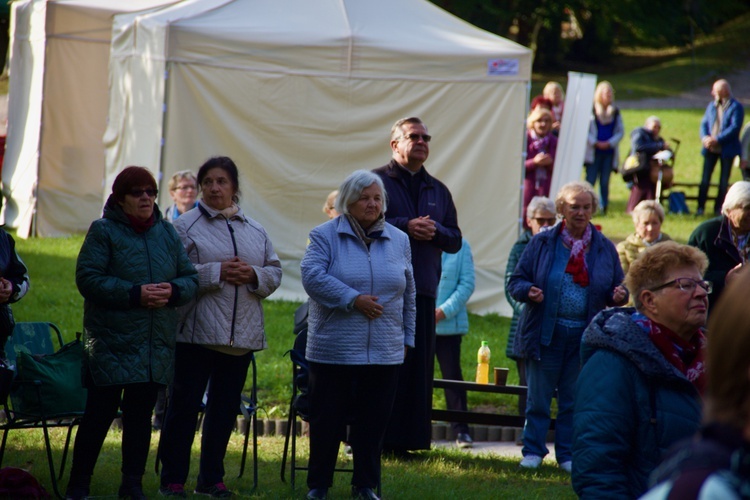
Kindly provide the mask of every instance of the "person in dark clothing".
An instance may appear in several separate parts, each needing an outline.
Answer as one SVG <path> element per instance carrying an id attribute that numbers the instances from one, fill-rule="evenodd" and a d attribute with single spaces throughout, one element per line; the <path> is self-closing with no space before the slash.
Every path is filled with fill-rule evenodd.
<path id="1" fill-rule="evenodd" d="M 435 352 L 435 315 L 437 288 L 440 278 L 442 252 L 455 253 L 461 249 L 462 234 L 458 226 L 456 209 L 450 192 L 446 186 L 427 172 L 423 165 L 429 155 L 429 143 L 431 139 L 423 122 L 417 116 L 397 120 L 392 128 L 390 143 L 393 155 L 390 163 L 373 171 L 383 179 L 387 194 L 388 204 L 385 220 L 409 235 L 416 288 L 416 309 L 417 313 L 415 347 L 409 350 L 400 370 L 396 398 L 384 442 L 384 451 L 403 454 L 411 450 L 429 449 L 431 441 L 432 386 Z"/>
<path id="2" fill-rule="evenodd" d="M 708 256 L 709 262 L 704 278 L 712 282 L 714 291 L 709 297 L 709 313 L 722 295 L 725 284 L 730 281 L 745 264 L 750 254 L 750 181 L 738 181 L 732 185 L 725 198 L 720 216 L 704 221 L 693 231 L 688 240 L 688 244 L 701 250 Z"/>
<path id="3" fill-rule="evenodd" d="M 4 229 L 0 229 L 0 316 L 0 368 L 7 365 L 4 348 L 8 338 L 12 335 L 14 323 L 10 304 L 19 301 L 29 290 L 29 278 L 27 268 L 16 252 L 14 239 Z"/>
<path id="4" fill-rule="evenodd" d="M 155 178 L 146 168 L 133 166 L 124 169 L 115 179 L 101 219 L 92 222 L 77 259 L 76 284 L 84 300 L 84 338 L 83 383 L 88 390 L 85 411 L 75 440 L 71 472 L 65 498 L 80 499 L 89 497 L 91 480 L 100 451 L 112 422 L 119 410 L 122 414 L 122 480 L 118 493 L 120 498 L 146 499 L 141 485 L 151 440 L 151 418 L 158 390 L 172 382 L 178 314 L 176 308 L 189 302 L 198 291 L 198 276 L 171 224 L 164 219 L 156 204 L 157 188 Z"/>
<path id="5" fill-rule="evenodd" d="M 658 174 L 658 170 L 662 168 L 662 187 L 667 188 L 671 186 L 673 173 L 671 167 L 662 164 L 652 158 L 658 152 L 670 149 L 667 143 L 659 134 L 662 124 L 657 116 L 649 116 L 646 120 L 644 126 L 634 129 L 631 134 L 631 155 L 638 155 L 640 161 L 649 163 L 649 167 L 633 175 L 633 185 L 626 210 L 630 214 L 641 201 L 655 199 L 657 184 L 654 179 Z"/>

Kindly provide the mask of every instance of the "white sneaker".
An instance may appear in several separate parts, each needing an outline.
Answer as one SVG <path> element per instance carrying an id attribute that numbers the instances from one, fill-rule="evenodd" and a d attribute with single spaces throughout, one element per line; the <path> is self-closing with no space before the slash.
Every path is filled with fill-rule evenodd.
<path id="1" fill-rule="evenodd" d="M 559 467 L 568 473 L 572 473 L 572 461 L 568 460 L 561 463 L 559 463 Z"/>
<path id="2" fill-rule="evenodd" d="M 541 464 L 543 459 L 542 457 L 530 454 L 525 456 L 520 463 L 520 467 L 531 469 L 537 469 Z"/>

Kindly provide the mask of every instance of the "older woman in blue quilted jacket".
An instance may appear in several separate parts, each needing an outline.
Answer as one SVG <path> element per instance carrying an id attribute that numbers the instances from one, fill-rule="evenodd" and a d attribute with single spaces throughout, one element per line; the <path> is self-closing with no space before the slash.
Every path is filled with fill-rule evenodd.
<path id="1" fill-rule="evenodd" d="M 314 229 L 310 234 L 310 243 L 301 264 L 302 283 L 310 298 L 308 339 L 306 357 L 310 363 L 310 467 L 308 477 L 308 499 L 324 499 L 331 485 L 339 446 L 346 424 L 352 425 L 349 437 L 354 456 L 354 472 L 352 480 L 352 493 L 355 498 L 377 499 L 374 490 L 378 484 L 383 437 L 395 396 L 398 366 L 403 363 L 406 348 L 414 346 L 416 309 L 415 289 L 408 236 L 385 221 L 385 191 L 381 178 L 369 171 L 357 170 L 341 184 L 335 208 L 342 215 Z"/>

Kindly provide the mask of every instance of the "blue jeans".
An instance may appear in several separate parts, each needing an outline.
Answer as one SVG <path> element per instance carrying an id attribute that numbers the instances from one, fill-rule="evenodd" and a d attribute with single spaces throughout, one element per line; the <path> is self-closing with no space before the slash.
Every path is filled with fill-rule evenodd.
<path id="1" fill-rule="evenodd" d="M 600 183 L 600 201 L 599 205 L 602 210 L 606 209 L 608 205 L 609 189 L 609 181 L 613 166 L 613 152 L 603 152 L 596 150 L 593 164 L 586 164 L 586 181 L 593 186 L 594 186 L 598 176 Z"/>
<path id="2" fill-rule="evenodd" d="M 554 390 L 558 391 L 558 411 L 555 429 L 555 451 L 558 464 L 573 459 L 571 450 L 573 429 L 573 417 L 575 386 L 580 369 L 580 344 L 584 327 L 567 327 L 556 323 L 550 346 L 541 345 L 540 360 L 526 359 L 528 391 L 522 453 L 525 457 L 530 454 L 545 457 L 549 452 L 546 446 L 546 437 L 550 423 L 550 408 Z"/>

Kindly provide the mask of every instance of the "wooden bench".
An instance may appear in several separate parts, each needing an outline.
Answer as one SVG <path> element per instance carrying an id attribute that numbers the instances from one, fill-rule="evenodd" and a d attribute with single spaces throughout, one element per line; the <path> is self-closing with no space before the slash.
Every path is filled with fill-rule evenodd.
<path id="1" fill-rule="evenodd" d="M 467 411 L 436 409 L 432 408 L 432 420 L 437 421 L 454 422 L 522 428 L 525 422 L 525 417 L 520 415 L 513 415 Z M 433 379 L 433 389 L 444 389 L 448 388 L 479 392 L 514 395 L 525 398 L 527 394 L 527 386 L 507 385 L 479 384 L 472 382 L 441 379 Z M 554 429 L 555 421 L 551 419 L 550 429 Z"/>

